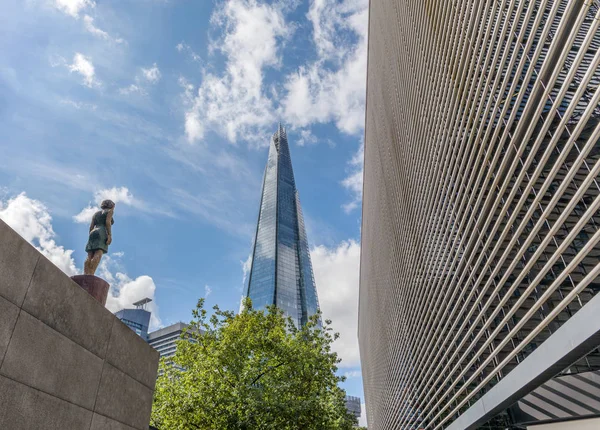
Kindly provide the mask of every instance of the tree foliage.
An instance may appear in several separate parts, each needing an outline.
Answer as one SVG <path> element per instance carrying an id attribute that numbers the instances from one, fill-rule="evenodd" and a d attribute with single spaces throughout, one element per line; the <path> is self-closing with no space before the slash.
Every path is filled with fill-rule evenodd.
<path id="1" fill-rule="evenodd" d="M 317 314 L 302 328 L 296 328 L 291 319 L 285 319 L 281 310 L 271 306 L 265 311 L 253 309 L 250 300 L 246 299 L 242 312 L 238 314 L 220 310 L 216 305 L 214 314 L 208 319 L 202 298 L 193 312 L 194 318 L 188 330 L 191 341 L 179 340 L 175 355 L 169 363 L 162 361 L 160 366 L 161 374 L 157 381 L 152 412 L 152 424 L 161 430 L 190 429 L 241 430 L 247 429 L 308 430 L 344 430 L 353 428 L 357 420 L 346 411 L 344 391 L 337 384 L 345 379 L 336 375 L 337 364 L 341 361 L 331 349 L 331 345 L 338 335 L 332 332 L 330 320 L 321 325 Z"/>

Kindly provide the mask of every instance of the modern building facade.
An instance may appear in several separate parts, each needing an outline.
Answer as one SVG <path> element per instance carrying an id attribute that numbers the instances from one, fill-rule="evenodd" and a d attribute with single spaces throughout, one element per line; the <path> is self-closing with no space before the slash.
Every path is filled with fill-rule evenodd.
<path id="1" fill-rule="evenodd" d="M 359 397 L 353 396 L 346 396 L 345 400 L 346 402 L 346 408 L 348 412 L 354 416 L 357 420 L 360 418 L 361 414 L 361 401 Z"/>
<path id="2" fill-rule="evenodd" d="M 295 183 L 286 131 L 280 124 L 278 129 L 271 139 L 267 164 L 264 175 L 261 200 L 255 238 L 253 247 L 251 268 L 247 279 L 246 294 L 252 301 L 253 307 L 259 309 L 271 305 L 276 305 L 299 326 L 305 324 L 310 316 L 314 315 L 318 309 L 318 302 L 304 222 L 297 189 Z"/>
<path id="3" fill-rule="evenodd" d="M 146 304 L 152 301 L 151 299 L 147 298 L 135 303 L 136 308 L 132 309 L 123 309 L 115 313 L 115 316 L 119 319 L 126 325 L 132 329 L 132 330 L 146 341 L 148 341 L 148 334 L 149 324 L 151 316 L 151 312 L 145 309 Z"/>
<path id="4" fill-rule="evenodd" d="M 600 346 L 600 245 L 600 38 L 598 1 L 564 0 L 449 1 L 371 0 L 370 6 L 363 215 L 359 315 L 359 337 L 369 430 L 506 428 L 599 416 Z"/>
<path id="5" fill-rule="evenodd" d="M 162 328 L 148 334 L 148 343 L 159 352 L 161 358 L 169 358 L 175 355 L 177 345 L 176 342 L 182 339 L 182 335 L 184 331 L 188 326 L 188 324 L 182 322 L 178 322 L 167 327 Z"/>

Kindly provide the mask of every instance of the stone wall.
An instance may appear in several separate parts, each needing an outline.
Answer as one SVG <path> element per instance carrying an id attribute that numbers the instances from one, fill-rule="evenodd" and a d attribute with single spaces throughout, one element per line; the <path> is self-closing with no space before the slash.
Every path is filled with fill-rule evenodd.
<path id="1" fill-rule="evenodd" d="M 148 429 L 159 354 L 2 221 L 0 219 L 0 429 L 23 430 L 43 429 L 48 430 L 105 430 Z"/>

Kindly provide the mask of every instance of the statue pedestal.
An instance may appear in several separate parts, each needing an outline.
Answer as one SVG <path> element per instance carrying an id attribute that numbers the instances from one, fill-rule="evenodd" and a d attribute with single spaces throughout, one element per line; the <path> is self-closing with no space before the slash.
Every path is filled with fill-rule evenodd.
<path id="1" fill-rule="evenodd" d="M 70 278 L 75 282 L 82 288 L 87 291 L 90 295 L 100 302 L 104 306 L 105 306 L 110 286 L 106 281 L 100 278 L 93 275 L 75 275 Z"/>

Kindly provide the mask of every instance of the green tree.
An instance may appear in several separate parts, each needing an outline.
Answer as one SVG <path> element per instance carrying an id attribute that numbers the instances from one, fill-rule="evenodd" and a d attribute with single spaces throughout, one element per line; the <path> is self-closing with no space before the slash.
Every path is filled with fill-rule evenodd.
<path id="1" fill-rule="evenodd" d="M 352 429 L 357 420 L 346 412 L 345 393 L 337 385 L 345 378 L 336 375 L 337 364 L 341 361 L 331 349 L 331 345 L 338 336 L 330 327 L 331 321 L 326 321 L 322 327 L 318 323 L 319 315 L 315 315 L 304 327 L 298 329 L 289 318 L 285 319 L 281 310 L 271 306 L 265 311 L 253 309 L 249 298 L 244 301 L 244 310 L 237 315 L 230 311 L 222 311 L 216 305 L 214 314 L 208 319 L 202 298 L 193 312 L 194 318 L 188 331 L 192 341 L 179 340 L 176 355 L 168 363 L 161 361 L 161 375 L 157 380 L 152 413 L 152 424 L 161 430 L 189 429 L 240 430 L 246 429 L 309 430 L 341 430 Z"/>

